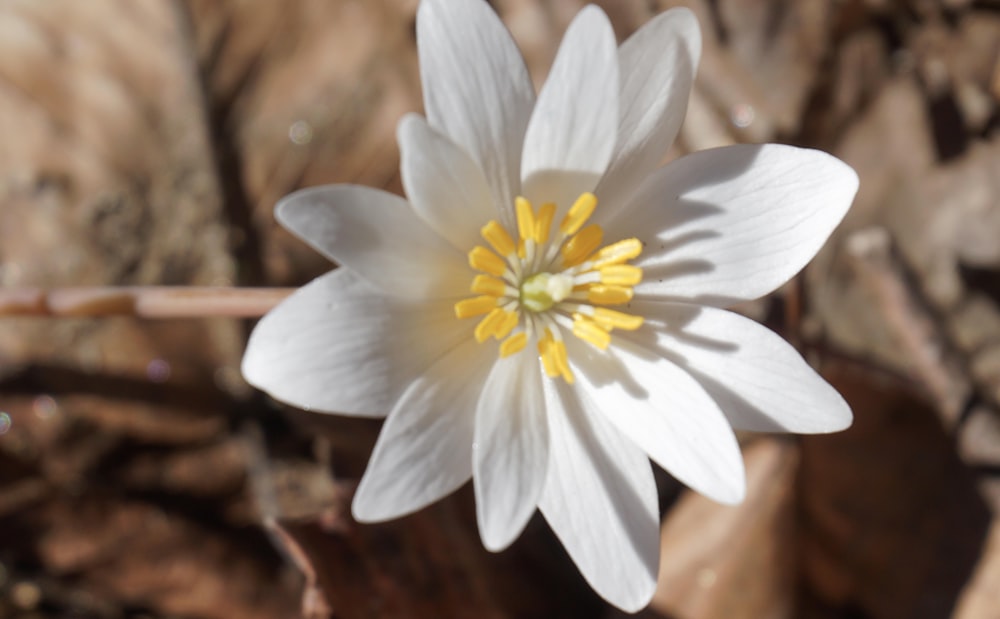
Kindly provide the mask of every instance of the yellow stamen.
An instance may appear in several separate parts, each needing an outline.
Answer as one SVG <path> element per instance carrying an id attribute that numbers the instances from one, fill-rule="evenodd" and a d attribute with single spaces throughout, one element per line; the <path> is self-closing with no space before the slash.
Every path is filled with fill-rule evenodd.
<path id="1" fill-rule="evenodd" d="M 564 267 L 568 268 L 584 262 L 601 244 L 603 237 L 603 230 L 599 225 L 591 224 L 583 229 L 568 240 L 561 250 L 563 258 Z"/>
<path id="2" fill-rule="evenodd" d="M 554 364 L 559 373 L 567 383 L 572 384 L 574 383 L 575 378 L 568 364 L 568 356 L 564 342 L 558 340 L 552 342 L 549 346 L 550 353 L 553 358 Z"/>
<path id="3" fill-rule="evenodd" d="M 516 214 L 519 234 L 522 240 L 526 240 L 530 238 L 534 238 L 535 230 L 535 218 L 533 208 L 530 202 L 526 199 L 522 197 L 517 197 L 515 201 Z"/>
<path id="4" fill-rule="evenodd" d="M 457 318 L 462 319 L 480 315 L 487 314 L 496 307 L 498 299 L 492 296 L 480 296 L 460 301 L 454 305 L 455 314 Z"/>
<path id="5" fill-rule="evenodd" d="M 553 203 L 546 203 L 540 207 L 535 224 L 535 232 L 534 237 L 537 244 L 547 243 L 550 232 L 551 226 L 557 206 Z"/>
<path id="6" fill-rule="evenodd" d="M 504 311 L 503 321 L 498 325 L 493 334 L 496 339 L 499 340 L 508 336 L 518 324 L 520 318 L 517 313 L 513 312 Z"/>
<path id="7" fill-rule="evenodd" d="M 498 256 L 487 248 L 480 246 L 476 246 L 468 253 L 469 264 L 472 268 L 497 276 L 501 276 L 506 272 L 507 268 L 505 262 Z"/>
<path id="8" fill-rule="evenodd" d="M 594 308 L 593 320 L 604 329 L 609 331 L 614 328 L 632 331 L 639 329 L 645 321 L 643 317 L 629 314 L 601 307 Z"/>
<path id="9" fill-rule="evenodd" d="M 480 274 L 475 276 L 471 286 L 471 291 L 478 294 L 489 295 L 495 297 L 501 297 L 505 295 L 507 290 L 508 284 L 502 280 L 486 275 Z"/>
<path id="10" fill-rule="evenodd" d="M 633 296 L 633 291 L 630 287 L 606 285 L 594 285 L 587 288 L 588 301 L 595 304 L 608 305 L 621 305 L 630 302 Z"/>
<path id="11" fill-rule="evenodd" d="M 553 378 L 558 377 L 560 373 L 552 354 L 551 347 L 553 340 L 550 330 L 546 329 L 543 337 L 538 342 L 538 349 L 545 373 L 548 377 Z"/>
<path id="12" fill-rule="evenodd" d="M 503 358 L 510 356 L 524 349 L 528 340 L 527 332 L 522 331 L 513 335 L 512 335 L 502 342 L 500 346 L 500 357 Z"/>
<path id="13" fill-rule="evenodd" d="M 641 282 L 642 278 L 642 268 L 631 265 L 613 265 L 600 268 L 600 282 L 607 285 L 628 286 L 633 286 Z"/>
<path id="14" fill-rule="evenodd" d="M 507 231 L 499 222 L 492 220 L 481 229 L 481 235 L 493 248 L 499 255 L 506 257 L 511 255 L 515 250 L 515 245 L 513 240 Z"/>
<path id="15" fill-rule="evenodd" d="M 484 343 L 488 338 L 496 333 L 498 327 L 502 324 L 505 319 L 505 311 L 499 308 L 494 308 L 486 317 L 479 322 L 474 331 L 474 335 L 478 343 Z"/>
<path id="16" fill-rule="evenodd" d="M 594 268 L 599 268 L 610 265 L 617 264 L 621 264 L 627 261 L 635 258 L 641 254 L 643 247 L 641 242 L 635 238 L 630 238 L 611 244 L 600 249 L 595 256 L 594 264 Z"/>
<path id="17" fill-rule="evenodd" d="M 592 214 L 597 204 L 597 198 L 591 193 L 583 193 L 577 199 L 564 218 L 560 226 L 560 231 L 567 236 L 576 234 Z"/>
<path id="18" fill-rule="evenodd" d="M 596 322 L 580 314 L 574 314 L 574 319 L 572 333 L 577 337 L 585 341 L 602 350 L 606 350 L 610 343 L 611 339 L 609 332 Z"/>

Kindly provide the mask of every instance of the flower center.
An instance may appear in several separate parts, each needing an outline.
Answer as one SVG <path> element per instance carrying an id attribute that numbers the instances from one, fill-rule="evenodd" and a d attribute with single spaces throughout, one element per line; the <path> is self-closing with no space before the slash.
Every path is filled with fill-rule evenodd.
<path id="1" fill-rule="evenodd" d="M 555 232 L 551 228 L 557 205 L 547 202 L 536 211 L 527 200 L 518 197 L 515 203 L 519 240 L 515 242 L 508 231 L 494 219 L 480 230 L 492 250 L 478 245 L 468 253 L 470 266 L 481 272 L 472 280 L 471 291 L 478 295 L 455 304 L 456 317 L 484 316 L 473 331 L 480 344 L 491 337 L 501 341 L 500 356 L 505 357 L 522 351 L 532 339 L 536 342 L 540 359 L 547 375 L 574 382 L 561 330 L 565 330 L 603 351 L 609 346 L 613 329 L 636 330 L 643 324 L 643 318 L 605 307 L 627 304 L 633 296 L 633 287 L 642 280 L 642 269 L 626 263 L 641 254 L 643 244 L 633 237 L 602 247 L 603 231 L 597 224 L 585 225 L 596 208 L 597 200 L 592 193 L 584 193 L 573 204 Z"/>
<path id="2" fill-rule="evenodd" d="M 520 303 L 523 308 L 533 312 L 544 312 L 566 299 L 570 294 L 574 286 L 574 282 L 572 277 L 561 273 L 553 274 L 542 272 L 531 276 L 524 280 L 520 287 Z"/>

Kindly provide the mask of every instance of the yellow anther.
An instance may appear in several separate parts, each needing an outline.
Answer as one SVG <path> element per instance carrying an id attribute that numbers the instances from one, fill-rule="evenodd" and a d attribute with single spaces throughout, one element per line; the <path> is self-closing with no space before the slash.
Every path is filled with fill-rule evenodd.
<path id="1" fill-rule="evenodd" d="M 554 360 L 554 357 L 551 351 L 551 342 L 546 348 L 546 352 L 540 356 L 544 370 L 547 376 L 551 378 L 555 378 L 559 376 L 560 372 Z"/>
<path id="2" fill-rule="evenodd" d="M 603 238 L 603 230 L 598 224 L 591 224 L 573 236 L 566 242 L 561 251 L 563 258 L 564 267 L 569 267 L 574 266 L 583 262 L 600 246 Z"/>
<path id="3" fill-rule="evenodd" d="M 495 308 L 498 300 L 495 296 L 480 296 L 460 301 L 454 305 L 456 317 L 460 319 L 486 314 Z"/>
<path id="4" fill-rule="evenodd" d="M 540 207 L 535 224 L 535 231 L 534 238 L 537 243 L 541 244 L 547 242 L 550 232 L 551 226 L 557 206 L 553 203 L 546 203 Z"/>
<path id="5" fill-rule="evenodd" d="M 513 312 L 504 311 L 503 321 L 495 328 L 493 335 L 498 340 L 502 339 L 508 336 L 519 323 L 519 316 L 517 313 Z"/>
<path id="6" fill-rule="evenodd" d="M 574 314 L 574 319 L 572 333 L 577 337 L 585 341 L 602 350 L 606 350 L 610 343 L 611 337 L 608 331 L 596 322 L 580 314 Z"/>
<path id="7" fill-rule="evenodd" d="M 559 373 L 568 384 L 573 384 L 575 379 L 574 375 L 568 364 L 568 356 L 564 342 L 556 340 L 552 342 L 549 346 L 550 353 L 553 358 L 554 364 Z"/>
<path id="8" fill-rule="evenodd" d="M 495 297 L 501 297 L 505 295 L 507 290 L 508 284 L 502 280 L 487 275 L 479 274 L 473 280 L 471 287 L 471 291 L 478 294 L 489 295 Z"/>
<path id="9" fill-rule="evenodd" d="M 516 247 L 513 240 L 505 228 L 499 222 L 492 220 L 485 225 L 481 230 L 481 235 L 493 248 L 499 254 L 505 257 L 509 256 L 514 252 Z"/>
<path id="10" fill-rule="evenodd" d="M 601 307 L 594 308 L 593 320 L 604 329 L 609 331 L 614 328 L 632 331 L 639 329 L 642 325 L 644 321 L 643 317 L 629 314 Z"/>
<path id="11" fill-rule="evenodd" d="M 595 256 L 594 263 L 595 268 L 616 264 L 620 264 L 637 257 L 641 254 L 643 247 L 642 243 L 636 238 L 630 238 L 609 245 L 600 249 Z"/>
<path id="12" fill-rule="evenodd" d="M 600 282 L 607 285 L 624 286 L 633 286 L 641 282 L 642 278 L 642 268 L 631 265 L 613 265 L 600 268 Z"/>
<path id="13" fill-rule="evenodd" d="M 478 343 L 484 343 L 488 338 L 496 333 L 497 329 L 505 319 L 505 311 L 499 308 L 494 308 L 486 317 L 479 322 L 474 331 L 474 335 Z"/>
<path id="14" fill-rule="evenodd" d="M 568 235 L 576 234 L 592 214 L 597 204 L 597 198 L 590 192 L 581 194 L 565 216 L 560 226 L 560 230 L 563 234 Z"/>
<path id="15" fill-rule="evenodd" d="M 538 342 L 538 349 L 543 368 L 547 376 L 553 378 L 557 377 L 561 374 L 556 364 L 553 356 L 552 345 L 554 342 L 550 331 L 547 328 L 544 335 Z"/>
<path id="16" fill-rule="evenodd" d="M 523 350 L 526 346 L 528 339 L 527 333 L 523 331 L 512 335 L 502 342 L 500 346 L 500 357 L 502 358 L 507 357 Z"/>
<path id="17" fill-rule="evenodd" d="M 469 264 L 472 268 L 497 276 L 502 276 L 507 269 L 505 262 L 498 256 L 487 248 L 480 246 L 476 246 L 468 253 Z"/>
<path id="18" fill-rule="evenodd" d="M 606 285 L 594 285 L 587 288 L 588 301 L 595 304 L 608 305 L 621 305 L 630 302 L 633 296 L 633 291 L 630 287 Z"/>
<path id="19" fill-rule="evenodd" d="M 530 238 L 534 238 L 535 230 L 535 217 L 532 205 L 528 200 L 522 197 L 517 197 L 515 201 L 516 216 L 520 238 L 525 241 Z"/>

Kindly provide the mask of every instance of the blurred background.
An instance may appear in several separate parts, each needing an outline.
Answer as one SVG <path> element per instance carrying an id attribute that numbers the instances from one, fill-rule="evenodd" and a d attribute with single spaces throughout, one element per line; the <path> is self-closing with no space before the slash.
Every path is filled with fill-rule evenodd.
<path id="1" fill-rule="evenodd" d="M 768 298 L 737 308 L 790 339 L 852 403 L 856 423 L 848 432 L 814 438 L 742 436 L 751 491 L 744 505 L 727 508 L 687 492 L 663 473 L 659 478 L 663 516 L 661 584 L 645 617 L 684 619 L 1000 618 L 1000 266 L 1000 2 L 985 0 L 605 0 L 620 41 L 666 7 L 689 5 L 701 20 L 705 46 L 687 120 L 672 155 L 738 142 L 776 141 L 824 149 L 847 161 L 861 174 L 861 192 L 847 219 L 803 276 Z M 346 509 L 380 424 L 313 415 L 278 406 L 243 383 L 237 367 L 251 323 L 235 320 L 149 321 L 114 319 L 0 319 L 0 617 L 133 618 L 441 617 L 620 618 L 591 592 L 540 517 L 504 554 L 490 554 L 479 544 L 470 487 L 414 516 L 383 525 L 357 525 Z M 331 265 L 273 224 L 276 199 L 300 186 L 349 181 L 401 191 L 394 123 L 404 112 L 421 109 L 412 0 L 87 0 L 1 0 L 0 5 L 0 286 L 118 285 L 301 285 Z M 541 83 L 578 0 L 495 0 L 494 5 L 524 51 L 535 83 Z"/>

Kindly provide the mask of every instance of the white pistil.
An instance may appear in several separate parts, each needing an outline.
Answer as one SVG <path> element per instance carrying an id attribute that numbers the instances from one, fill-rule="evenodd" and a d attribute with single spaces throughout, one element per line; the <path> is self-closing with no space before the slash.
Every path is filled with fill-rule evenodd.
<path id="1" fill-rule="evenodd" d="M 565 302 L 560 305 L 559 310 L 570 313 L 570 314 L 577 313 L 587 316 L 594 316 L 594 306 L 569 302 Z"/>

